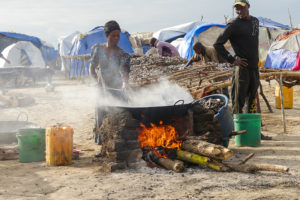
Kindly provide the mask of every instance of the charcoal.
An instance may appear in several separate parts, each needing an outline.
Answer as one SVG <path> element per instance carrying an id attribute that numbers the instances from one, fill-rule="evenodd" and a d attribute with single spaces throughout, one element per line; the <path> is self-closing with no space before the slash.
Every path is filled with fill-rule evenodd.
<path id="1" fill-rule="evenodd" d="M 185 59 L 180 57 L 173 57 L 151 56 L 141 56 L 143 57 L 139 57 L 133 58 L 131 60 L 131 67 L 130 78 L 130 82 L 138 82 L 153 76 L 160 77 L 172 72 L 184 69 L 185 65 L 186 64 L 188 60 Z"/>
<path id="2" fill-rule="evenodd" d="M 225 104 L 224 102 L 218 99 L 213 99 L 211 98 L 207 100 L 201 99 L 199 100 L 199 104 L 206 109 L 209 110 L 213 111 L 214 114 L 217 114 L 219 111 Z"/>

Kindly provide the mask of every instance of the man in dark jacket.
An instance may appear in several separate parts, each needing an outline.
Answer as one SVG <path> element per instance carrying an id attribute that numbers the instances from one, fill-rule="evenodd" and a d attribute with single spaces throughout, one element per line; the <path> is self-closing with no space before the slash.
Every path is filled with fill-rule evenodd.
<path id="1" fill-rule="evenodd" d="M 225 30 L 218 38 L 214 45 L 214 46 L 218 53 L 226 59 L 226 60 L 234 65 L 234 69 L 232 79 L 232 90 L 231 95 L 232 101 L 233 113 L 242 113 L 244 105 L 247 104 L 247 113 L 254 112 L 255 108 L 255 104 L 254 104 L 259 84 L 259 76 L 258 63 L 259 59 L 258 48 L 259 22 L 257 18 L 249 15 L 249 11 L 250 5 L 248 0 L 235 0 L 234 7 L 238 16 L 238 17 L 229 22 Z M 234 57 L 225 49 L 224 44 L 229 40 L 235 53 Z"/>

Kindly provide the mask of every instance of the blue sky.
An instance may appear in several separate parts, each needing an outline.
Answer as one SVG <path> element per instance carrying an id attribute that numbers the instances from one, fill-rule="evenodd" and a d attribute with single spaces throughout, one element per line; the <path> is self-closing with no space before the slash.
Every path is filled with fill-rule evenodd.
<path id="1" fill-rule="evenodd" d="M 0 31 L 13 31 L 36 36 L 56 46 L 57 40 L 60 36 L 67 35 L 77 30 L 81 32 L 86 32 L 97 26 L 102 25 L 107 21 L 113 19 L 118 21 L 123 28 L 130 32 L 134 32 L 155 31 L 159 29 L 192 21 L 199 21 L 203 15 L 203 21 L 207 22 L 224 23 L 224 15 L 231 17 L 233 0 L 133 0 L 38 0 L 0 0 Z M 284 24 L 289 24 L 288 9 L 290 9 L 294 25 L 300 24 L 300 11 L 299 0 L 287 0 L 283 1 L 273 0 L 249 0 L 251 5 L 250 10 L 250 14 L 254 16 L 261 16 L 266 17 Z"/>

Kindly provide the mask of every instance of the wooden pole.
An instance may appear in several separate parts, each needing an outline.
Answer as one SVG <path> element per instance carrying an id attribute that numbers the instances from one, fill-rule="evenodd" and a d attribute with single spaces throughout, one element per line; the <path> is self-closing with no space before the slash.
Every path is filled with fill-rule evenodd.
<path id="1" fill-rule="evenodd" d="M 283 96 L 282 81 L 282 74 L 280 74 L 280 80 L 279 82 L 280 90 L 281 106 L 282 115 L 283 127 L 283 132 L 286 133 L 286 122 L 285 117 L 284 102 Z"/>
<path id="2" fill-rule="evenodd" d="M 291 16 L 290 9 L 288 7 L 288 11 L 290 23 L 291 28 L 293 29 L 292 17 Z"/>

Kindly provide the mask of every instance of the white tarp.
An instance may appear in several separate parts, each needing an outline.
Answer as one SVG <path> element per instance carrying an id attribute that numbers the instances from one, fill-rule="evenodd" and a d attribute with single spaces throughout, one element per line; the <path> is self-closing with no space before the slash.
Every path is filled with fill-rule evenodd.
<path id="1" fill-rule="evenodd" d="M 59 38 L 59 50 L 58 48 L 59 54 L 60 56 L 64 56 L 69 55 L 71 49 L 73 44 L 74 37 L 78 35 L 79 34 L 81 33 L 78 31 L 76 31 L 71 34 L 67 36 L 63 36 Z"/>
<path id="2" fill-rule="evenodd" d="M 12 44 L 5 48 L 2 52 L 3 56 L 9 60 L 10 64 L 6 62 L 2 59 L 0 59 L 0 67 L 2 68 L 7 67 L 20 66 L 45 67 L 45 63 L 40 50 L 30 42 L 26 41 L 19 41 L 19 42 Z"/>
<path id="3" fill-rule="evenodd" d="M 67 36 L 63 36 L 58 39 L 59 43 L 59 49 L 58 49 L 60 57 L 61 56 L 66 56 L 70 54 L 70 51 L 73 45 L 73 43 L 77 37 L 80 33 L 79 31 L 76 31 L 71 34 Z M 68 66 L 69 64 L 65 62 L 69 62 L 68 61 L 64 59 L 61 59 L 61 71 L 65 71 L 69 68 Z"/>
<path id="4" fill-rule="evenodd" d="M 162 29 L 154 33 L 153 36 L 154 37 L 161 41 L 166 41 L 172 38 L 174 38 L 178 36 L 183 35 L 190 31 L 191 30 L 196 26 L 202 23 L 203 22 L 198 21 L 196 22 L 191 22 L 175 26 L 167 28 Z"/>

